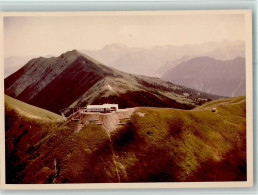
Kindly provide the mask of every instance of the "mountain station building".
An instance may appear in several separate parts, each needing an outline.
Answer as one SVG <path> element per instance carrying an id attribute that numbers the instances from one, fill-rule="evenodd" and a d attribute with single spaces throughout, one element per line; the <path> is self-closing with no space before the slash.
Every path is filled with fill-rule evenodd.
<path id="1" fill-rule="evenodd" d="M 87 105 L 86 110 L 84 111 L 89 112 L 101 112 L 106 113 L 114 111 L 117 111 L 118 109 L 118 104 L 104 104 L 102 105 Z"/>

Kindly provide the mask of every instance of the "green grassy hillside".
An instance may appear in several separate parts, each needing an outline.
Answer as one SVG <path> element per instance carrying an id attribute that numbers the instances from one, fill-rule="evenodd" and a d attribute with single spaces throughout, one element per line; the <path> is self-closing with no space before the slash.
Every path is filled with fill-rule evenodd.
<path id="1" fill-rule="evenodd" d="M 7 112 L 11 110 L 14 110 L 19 114 L 25 117 L 33 119 L 42 120 L 62 120 L 62 117 L 54 113 L 38 107 L 33 106 L 18 100 L 13 98 L 6 95 L 5 96 L 5 107 Z"/>
<path id="2" fill-rule="evenodd" d="M 119 157 L 119 161 L 126 169 L 130 181 L 223 181 L 246 180 L 246 120 L 245 97 L 238 97 L 210 102 L 200 107 L 190 111 L 160 108 L 139 108 L 132 117 L 132 124 L 114 134 L 114 144 L 116 153 Z M 218 108 L 216 113 L 211 112 L 211 106 Z"/>
<path id="3" fill-rule="evenodd" d="M 241 181 L 246 180 L 246 114 L 245 97 L 238 97 L 213 101 L 191 110 L 183 110 L 167 108 L 161 108 L 141 107 L 137 108 L 125 125 L 114 131 L 109 135 L 103 127 L 92 123 L 82 128 L 78 134 L 73 132 L 81 122 L 69 121 L 62 123 L 54 122 L 59 116 L 52 121 L 46 119 L 44 123 L 40 120 L 18 114 L 14 108 L 6 110 L 6 129 L 7 167 L 7 183 L 80 183 L 103 182 L 153 182 L 208 181 Z M 10 105 L 10 99 L 6 98 L 6 105 Z M 217 112 L 210 112 L 213 107 L 217 108 Z"/>
<path id="4" fill-rule="evenodd" d="M 7 176 L 7 181 L 12 180 L 14 175 L 21 170 L 24 165 L 20 162 L 24 159 L 27 158 L 36 144 L 42 141 L 46 137 L 52 134 L 58 126 L 62 122 L 63 118 L 56 114 L 48 111 L 25 103 L 5 95 L 5 132 L 6 154 L 6 165 L 7 171 L 6 178 Z"/>

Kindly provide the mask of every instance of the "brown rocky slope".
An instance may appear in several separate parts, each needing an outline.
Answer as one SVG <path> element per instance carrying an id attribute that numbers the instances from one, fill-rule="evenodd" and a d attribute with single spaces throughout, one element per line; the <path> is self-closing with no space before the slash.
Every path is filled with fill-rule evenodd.
<path id="1" fill-rule="evenodd" d="M 188 109 L 205 102 L 219 97 L 204 93 L 170 83 L 157 78 L 128 74 L 106 66 L 98 62 L 90 57 L 75 50 L 64 53 L 58 57 L 44 58 L 43 57 L 32 59 L 24 66 L 16 72 L 5 79 L 5 94 L 25 102 L 51 111 L 57 113 L 64 108 L 78 106 L 84 106 L 88 104 L 114 103 L 118 103 L 121 108 L 140 106 L 169 107 Z"/>

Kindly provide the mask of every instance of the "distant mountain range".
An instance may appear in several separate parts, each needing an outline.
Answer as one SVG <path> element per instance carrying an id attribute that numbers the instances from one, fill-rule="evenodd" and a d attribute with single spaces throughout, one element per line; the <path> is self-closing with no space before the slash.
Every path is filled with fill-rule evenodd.
<path id="1" fill-rule="evenodd" d="M 99 50 L 91 51 L 93 50 L 79 50 L 82 52 L 96 59 L 101 62 L 117 69 L 123 71 L 130 73 L 139 74 L 149 76 L 163 76 L 156 72 L 163 67 L 163 68 L 166 73 L 167 69 L 162 66 L 164 66 L 171 61 L 179 61 L 186 56 L 190 58 L 205 56 L 221 60 L 229 60 L 233 59 L 237 57 L 245 57 L 245 46 L 244 42 L 240 41 L 225 41 L 221 42 L 211 42 L 200 44 L 177 46 L 172 45 L 160 46 L 153 47 L 148 49 L 144 48 L 127 47 L 126 45 L 118 44 L 110 44 Z"/>
<path id="2" fill-rule="evenodd" d="M 193 58 L 187 61 L 185 61 L 167 71 L 162 78 L 173 83 L 209 93 L 224 96 L 231 97 L 244 95 L 246 94 L 245 71 L 245 58 L 238 57 L 232 60 L 217 60 L 206 56 L 202 57 Z"/>
<path id="3" fill-rule="evenodd" d="M 170 61 L 168 61 L 162 66 L 154 73 L 154 76 L 161 78 L 168 70 L 175 67 L 181 63 L 189 60 L 190 59 L 192 58 L 189 56 L 184 56 L 181 58 L 176 60 Z"/>
<path id="4" fill-rule="evenodd" d="M 89 50 L 81 49 L 80 51 L 107 65 L 117 69 L 123 71 L 130 73 L 161 77 L 164 76 L 158 71 L 162 70 L 161 73 L 165 72 L 170 68 L 174 67 L 177 61 L 180 62 L 180 59 L 184 59 L 186 57 L 190 59 L 195 57 L 206 56 L 221 60 L 229 60 L 233 59 L 237 57 L 245 57 L 245 47 L 244 42 L 240 41 L 225 41 L 221 42 L 210 42 L 202 44 L 189 45 L 179 46 L 168 45 L 164 46 L 158 46 L 150 48 L 143 48 L 129 47 L 125 45 L 121 44 L 113 44 L 107 45 L 101 49 L 97 50 Z M 5 59 L 5 77 L 6 77 L 15 72 L 31 59 L 37 56 L 12 56 Z M 48 55 L 44 57 L 50 57 L 53 55 Z M 169 63 L 172 66 L 168 66 Z"/>
<path id="5" fill-rule="evenodd" d="M 163 107 L 168 107 L 188 109 L 212 99 L 219 97 L 184 87 L 178 86 L 166 81 L 156 78 L 131 74 L 123 72 L 107 66 L 78 51 L 74 50 L 65 53 L 57 57 L 45 58 L 41 57 L 32 59 L 23 67 L 5 79 L 5 94 L 23 101 L 30 104 L 58 113 L 63 108 L 78 106 L 84 106 L 88 104 L 118 103 L 121 108 L 142 106 Z"/>
<path id="6" fill-rule="evenodd" d="M 245 49 L 244 42 L 240 41 L 231 42 L 229 41 L 224 41 L 222 42 L 212 42 L 196 45 L 174 46 L 170 45 L 164 46 L 157 46 L 149 49 L 130 47 L 120 44 L 110 44 L 99 50 L 92 51 L 88 50 L 79 50 L 83 53 L 87 53 L 87 58 L 93 58 L 113 68 L 127 73 L 151 76 L 162 78 L 173 83 L 209 93 L 225 96 L 230 96 L 245 95 L 245 80 L 243 63 L 242 68 L 234 67 L 234 63 L 230 66 L 235 71 L 228 70 L 226 71 L 222 65 L 221 69 L 217 69 L 217 62 L 223 61 L 227 61 L 226 63 L 236 58 L 244 58 L 245 54 Z M 32 57 L 26 57 L 14 56 L 5 59 L 5 78 L 16 71 L 29 61 Z M 53 73 L 53 78 L 68 66 L 66 63 L 59 59 L 57 63 L 58 57 L 54 58 L 49 55 L 44 58 L 40 57 L 36 64 L 42 63 L 45 66 L 50 63 L 52 68 L 53 64 L 57 64 L 62 67 L 58 70 L 55 70 L 56 74 Z M 202 76 L 200 76 L 199 72 L 192 67 L 187 67 L 187 65 L 191 65 L 191 59 L 199 59 L 198 63 L 204 66 L 209 62 L 203 56 L 215 60 L 214 64 L 208 64 L 207 67 L 202 70 Z M 190 69 L 192 72 L 192 79 L 197 79 L 193 81 L 189 79 L 186 81 L 182 76 L 189 73 Z M 40 83 L 39 90 L 49 82 L 44 80 L 45 84 Z M 210 76 L 213 69 L 216 69 L 216 76 Z M 182 66 L 185 70 L 181 70 L 180 68 L 174 68 L 182 64 L 186 64 Z M 228 80 L 223 83 L 223 87 L 218 85 L 224 80 Z M 39 67 L 38 70 L 45 70 L 45 67 Z M 65 63 L 65 65 L 60 65 L 60 63 Z M 208 78 L 213 78 L 213 81 L 212 81 Z M 241 74 L 241 78 L 237 76 Z M 50 76 L 46 76 L 46 78 L 50 78 Z M 34 59 L 31 63 L 35 61 Z"/>

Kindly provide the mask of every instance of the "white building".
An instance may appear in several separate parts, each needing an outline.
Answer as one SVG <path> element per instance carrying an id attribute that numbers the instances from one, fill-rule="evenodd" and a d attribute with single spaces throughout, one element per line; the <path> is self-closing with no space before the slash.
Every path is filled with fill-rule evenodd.
<path id="1" fill-rule="evenodd" d="M 86 108 L 86 112 L 103 112 L 105 113 L 113 111 L 117 111 L 118 109 L 118 104 L 105 104 L 101 105 L 88 105 Z"/>
<path id="2" fill-rule="evenodd" d="M 111 111 L 117 111 L 118 109 L 118 104 L 103 104 L 103 106 L 107 106 Z"/>

